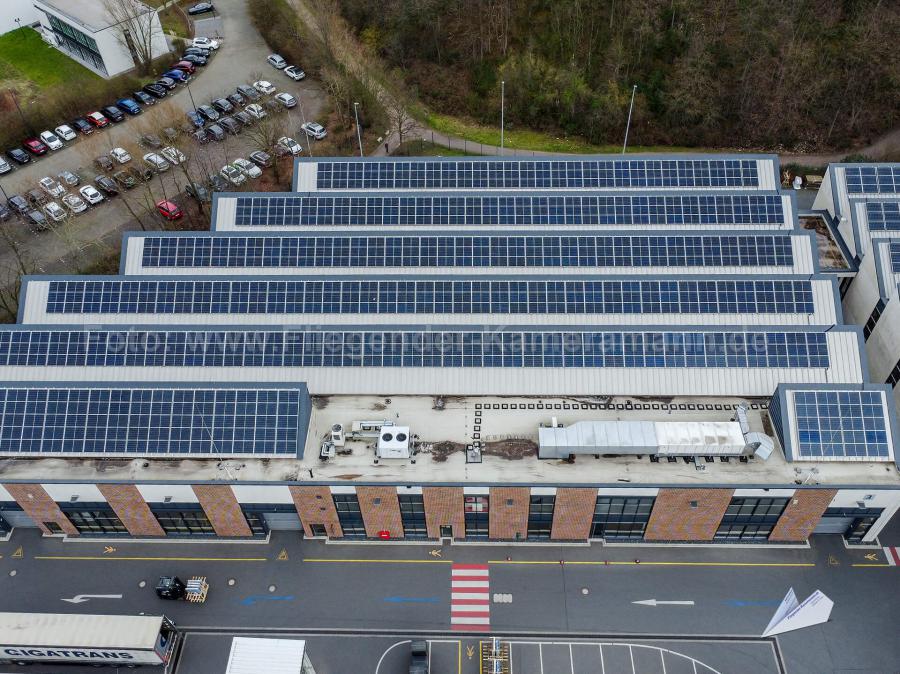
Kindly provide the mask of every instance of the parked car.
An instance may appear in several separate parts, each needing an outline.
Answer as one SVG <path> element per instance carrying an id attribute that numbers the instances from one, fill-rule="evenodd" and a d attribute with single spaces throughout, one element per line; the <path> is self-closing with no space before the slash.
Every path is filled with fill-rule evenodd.
<path id="1" fill-rule="evenodd" d="M 235 119 L 229 116 L 225 116 L 220 119 L 218 124 L 225 129 L 225 130 L 233 135 L 237 135 L 241 129 L 241 125 L 237 123 Z"/>
<path id="2" fill-rule="evenodd" d="M 244 111 L 245 112 L 255 119 L 259 120 L 267 116 L 267 114 L 263 108 L 263 107 L 256 103 L 252 103 L 245 108 Z"/>
<path id="3" fill-rule="evenodd" d="M 239 111 L 233 115 L 234 119 L 239 122 L 243 126 L 249 126 L 253 124 L 255 120 L 247 113 L 243 111 Z"/>
<path id="4" fill-rule="evenodd" d="M 215 8 L 212 2 L 202 2 L 188 8 L 186 12 L 190 15 L 197 15 L 205 13 L 213 12 Z"/>
<path id="5" fill-rule="evenodd" d="M 186 53 L 182 56 L 180 64 L 182 62 L 189 63 L 196 67 L 202 67 L 206 65 L 208 61 L 206 57 L 200 54 L 190 54 Z M 180 67 L 178 64 L 174 67 Z"/>
<path id="6" fill-rule="evenodd" d="M 11 219 L 12 215 L 10 210 L 6 205 L 0 204 L 0 222 L 5 222 Z"/>
<path id="7" fill-rule="evenodd" d="M 66 219 L 67 215 L 66 211 L 59 204 L 54 201 L 51 201 L 44 206 L 44 213 L 49 217 L 56 222 L 60 222 Z"/>
<path id="8" fill-rule="evenodd" d="M 173 202 L 166 200 L 162 200 L 156 203 L 157 210 L 164 218 L 170 221 L 179 219 L 183 216 L 183 212 L 179 206 Z"/>
<path id="9" fill-rule="evenodd" d="M 132 96 L 136 99 L 139 104 L 146 106 L 150 106 L 155 105 L 156 98 L 152 96 L 143 90 L 140 90 L 132 92 Z"/>
<path id="10" fill-rule="evenodd" d="M 36 189 L 31 189 L 33 190 L 28 191 L 27 196 L 29 203 L 35 206 L 42 206 L 49 201 L 46 194 L 40 190 Z"/>
<path id="11" fill-rule="evenodd" d="M 162 129 L 162 133 L 166 140 L 173 142 L 177 139 L 180 134 L 178 130 L 173 127 L 166 127 Z"/>
<path id="12" fill-rule="evenodd" d="M 190 46 L 184 50 L 184 55 L 200 56 L 208 60 L 212 54 L 212 50 L 200 47 Z"/>
<path id="13" fill-rule="evenodd" d="M 249 156 L 250 161 L 262 168 L 266 168 L 272 166 L 273 161 L 271 156 L 267 153 L 258 149 L 257 151 L 251 152 Z"/>
<path id="14" fill-rule="evenodd" d="M 143 165 L 138 164 L 134 164 L 125 169 L 129 174 L 133 176 L 136 181 L 147 182 L 153 180 L 156 174 L 153 169 Z"/>
<path id="15" fill-rule="evenodd" d="M 49 130 L 41 132 L 40 139 L 51 151 L 53 151 L 63 148 L 63 143 L 59 137 Z"/>
<path id="16" fill-rule="evenodd" d="M 208 178 L 208 185 L 213 192 L 229 191 L 230 186 L 229 182 L 220 175 L 214 174 Z"/>
<path id="17" fill-rule="evenodd" d="M 241 93 L 236 92 L 229 94 L 226 98 L 235 108 L 243 106 L 247 102 Z"/>
<path id="18" fill-rule="evenodd" d="M 57 126 L 54 130 L 54 132 L 58 137 L 67 142 L 75 140 L 76 134 L 74 130 L 68 125 L 64 125 Z"/>
<path id="19" fill-rule="evenodd" d="M 213 124 L 206 128 L 207 134 L 211 140 L 219 141 L 223 141 L 225 137 L 226 133 L 223 127 L 218 124 Z"/>
<path id="20" fill-rule="evenodd" d="M 196 128 L 201 128 L 204 126 L 205 122 L 202 116 L 196 111 L 191 110 L 186 113 L 186 114 L 191 125 Z"/>
<path id="21" fill-rule="evenodd" d="M 219 119 L 220 115 L 214 108 L 208 105 L 200 105 L 197 109 L 198 113 L 207 120 L 213 122 Z"/>
<path id="22" fill-rule="evenodd" d="M 104 199 L 101 193 L 91 184 L 88 184 L 79 189 L 79 191 L 84 200 L 91 205 L 96 205 L 103 201 Z"/>
<path id="23" fill-rule="evenodd" d="M 132 159 L 131 155 L 123 148 L 117 147 L 110 151 L 110 155 L 114 160 L 120 164 L 125 164 L 131 161 Z"/>
<path id="24" fill-rule="evenodd" d="M 0 174 L 10 173 L 13 169 L 11 165 L 7 161 L 0 157 Z"/>
<path id="25" fill-rule="evenodd" d="M 165 73 L 163 77 L 159 80 L 161 83 L 165 80 L 171 80 L 173 83 L 172 89 L 179 82 L 186 82 L 190 79 L 190 75 L 183 70 L 175 68 Z"/>
<path id="26" fill-rule="evenodd" d="M 200 203 L 209 202 L 211 201 L 211 197 L 207 189 L 201 183 L 190 183 L 184 186 L 184 191 L 190 196 Z"/>
<path id="27" fill-rule="evenodd" d="M 218 98 L 213 100 L 211 104 L 218 112 L 225 114 L 229 113 L 233 111 L 234 107 L 227 99 L 223 98 Z"/>
<path id="28" fill-rule="evenodd" d="M 283 155 L 289 155 L 296 156 L 302 153 L 302 148 L 297 141 L 289 137 L 282 137 L 278 139 L 275 148 L 277 153 Z"/>
<path id="29" fill-rule="evenodd" d="M 305 132 L 308 136 L 317 140 L 322 140 L 327 136 L 327 132 L 324 127 L 316 122 L 308 122 L 301 125 L 301 130 Z"/>
<path id="30" fill-rule="evenodd" d="M 80 184 L 80 177 L 76 174 L 72 172 L 67 170 L 63 170 L 58 174 L 58 178 L 66 185 L 72 187 L 76 186 Z"/>
<path id="31" fill-rule="evenodd" d="M 177 70 L 183 73 L 192 74 L 196 71 L 196 67 L 194 63 L 186 60 L 181 60 L 173 65 L 171 73 Z M 179 77 L 175 77 L 167 73 L 167 76 L 173 77 L 173 79 L 180 79 Z"/>
<path id="32" fill-rule="evenodd" d="M 41 178 L 39 182 L 40 187 L 52 198 L 58 198 L 65 194 L 65 189 L 59 182 L 48 176 L 47 177 Z"/>
<path id="33" fill-rule="evenodd" d="M 120 170 L 113 174 L 112 177 L 118 185 L 126 189 L 131 189 L 137 186 L 138 182 L 134 176 L 125 170 Z"/>
<path id="34" fill-rule="evenodd" d="M 23 146 L 34 155 L 41 156 L 48 152 L 47 146 L 42 142 L 36 138 L 29 138 L 23 141 Z"/>
<path id="35" fill-rule="evenodd" d="M 200 144 L 205 144 L 209 142 L 210 138 L 209 134 L 202 128 L 192 133 L 192 137 Z"/>
<path id="36" fill-rule="evenodd" d="M 99 190 L 107 196 L 116 196 L 119 192 L 115 182 L 107 176 L 103 175 L 98 175 L 94 177 L 94 182 Z"/>
<path id="37" fill-rule="evenodd" d="M 286 67 L 283 71 L 283 73 L 292 79 L 296 81 L 302 81 L 305 77 L 305 72 L 300 68 L 296 66 L 291 65 Z"/>
<path id="38" fill-rule="evenodd" d="M 144 86 L 143 91 L 156 99 L 161 99 L 167 97 L 167 88 L 157 83 L 153 83 Z"/>
<path id="39" fill-rule="evenodd" d="M 162 147 L 162 142 L 159 137 L 154 134 L 147 133 L 141 136 L 139 140 L 140 145 L 146 148 L 155 149 Z"/>
<path id="40" fill-rule="evenodd" d="M 30 157 L 26 152 L 19 148 L 11 148 L 6 153 L 9 158 L 15 162 L 19 164 L 25 164 L 30 162 Z"/>
<path id="41" fill-rule="evenodd" d="M 80 117 L 76 118 L 72 121 L 72 126 L 79 132 L 84 135 L 89 135 L 93 133 L 94 127 L 84 118 Z"/>
<path id="42" fill-rule="evenodd" d="M 238 158 L 232 161 L 232 165 L 239 170 L 250 179 L 254 179 L 259 178 L 262 174 L 261 168 L 244 158 Z"/>
<path id="43" fill-rule="evenodd" d="M 193 39 L 192 46 L 201 48 L 210 49 L 214 51 L 218 49 L 219 45 L 218 41 L 211 39 L 207 37 L 198 37 Z"/>
<path id="44" fill-rule="evenodd" d="M 289 109 L 297 106 L 297 101 L 291 94 L 284 92 L 276 94 L 275 99 L 280 103 L 286 108 Z"/>
<path id="45" fill-rule="evenodd" d="M 40 211 L 36 209 L 29 209 L 24 215 L 26 222 L 30 224 L 32 228 L 38 231 L 43 231 L 49 228 L 49 224 L 44 214 Z"/>
<path id="46" fill-rule="evenodd" d="M 109 171 L 113 170 L 114 166 L 113 162 L 109 157 L 104 155 L 99 156 L 95 157 L 94 162 L 95 167 L 99 170 L 104 171 Z"/>
<path id="47" fill-rule="evenodd" d="M 98 111 L 88 113 L 87 117 L 87 121 L 95 127 L 98 128 L 103 128 L 107 127 L 110 123 L 108 119 L 102 114 Z"/>
<path id="48" fill-rule="evenodd" d="M 169 146 L 160 150 L 159 153 L 166 161 L 173 165 L 178 165 L 186 161 L 186 156 L 181 151 L 174 147 Z"/>
<path id="49" fill-rule="evenodd" d="M 246 100 L 251 101 L 256 101 L 260 99 L 260 93 L 252 86 L 243 84 L 236 87 L 236 92 L 243 96 Z"/>
<path id="50" fill-rule="evenodd" d="M 253 87 L 261 94 L 272 94 L 275 92 L 275 88 L 269 81 L 261 80 L 254 82 Z"/>
<path id="51" fill-rule="evenodd" d="M 410 649 L 409 674 L 429 674 L 428 642 L 424 640 L 414 640 L 410 642 Z"/>
<path id="52" fill-rule="evenodd" d="M 157 80 L 156 84 L 161 87 L 167 91 L 174 89 L 177 85 L 176 81 L 167 74 Z"/>
<path id="53" fill-rule="evenodd" d="M 220 175 L 227 180 L 233 185 L 238 186 L 242 184 L 246 181 L 246 177 L 237 167 L 227 164 L 220 170 Z"/>
<path id="54" fill-rule="evenodd" d="M 117 107 L 131 115 L 140 115 L 141 109 L 137 102 L 130 98 L 121 98 L 116 103 Z"/>
<path id="55" fill-rule="evenodd" d="M 167 170 L 170 168 L 170 164 L 160 155 L 151 151 L 143 156 L 143 161 L 151 168 L 158 172 L 162 172 Z"/>
<path id="56" fill-rule="evenodd" d="M 67 194 L 62 197 L 62 204 L 73 214 L 79 214 L 87 210 L 87 205 L 81 197 L 75 194 Z"/>
<path id="57" fill-rule="evenodd" d="M 271 54 L 266 58 L 267 62 L 275 68 L 279 70 L 283 70 L 287 65 L 287 63 L 284 58 L 277 54 Z"/>
<path id="58" fill-rule="evenodd" d="M 102 107 L 100 112 L 105 115 L 109 119 L 111 119 L 114 123 L 118 123 L 123 121 L 125 117 L 124 112 L 114 105 Z"/>
<path id="59" fill-rule="evenodd" d="M 7 204 L 13 212 L 21 216 L 26 214 L 30 208 L 27 200 L 22 195 L 14 194 L 7 199 Z"/>

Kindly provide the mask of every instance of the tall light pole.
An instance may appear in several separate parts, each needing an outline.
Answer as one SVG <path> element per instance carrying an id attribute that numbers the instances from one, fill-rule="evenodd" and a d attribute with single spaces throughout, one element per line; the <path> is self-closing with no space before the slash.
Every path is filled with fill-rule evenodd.
<path id="1" fill-rule="evenodd" d="M 358 115 L 358 102 L 354 102 L 354 111 L 356 123 L 356 127 L 359 147 L 360 157 L 364 156 L 362 144 L 361 139 L 361 134 Z"/>
<path id="2" fill-rule="evenodd" d="M 630 104 L 623 145 L 622 154 L 625 154 L 627 146 L 628 137 L 633 108 L 634 100 L 637 87 L 636 83 L 633 87 L 631 100 Z"/>
<path id="3" fill-rule="evenodd" d="M 192 95 L 192 93 L 190 87 L 189 80 L 186 80 L 185 84 L 187 89 L 189 93 L 189 97 L 190 97 L 194 113 L 197 114 L 197 107 Z"/>
<path id="4" fill-rule="evenodd" d="M 505 101 L 505 81 L 501 81 L 501 139 L 500 137 L 501 142 L 500 146 L 501 150 L 501 154 L 503 153 L 504 143 L 504 123 Z"/>

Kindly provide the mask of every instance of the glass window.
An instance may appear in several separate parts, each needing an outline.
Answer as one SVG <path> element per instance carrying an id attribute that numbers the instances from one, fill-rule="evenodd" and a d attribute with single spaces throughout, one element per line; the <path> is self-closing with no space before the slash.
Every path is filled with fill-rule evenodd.
<path id="1" fill-rule="evenodd" d="M 60 504 L 60 508 L 76 528 L 81 535 L 128 535 L 129 533 L 116 514 L 106 503 L 70 503 Z"/>
<path id="2" fill-rule="evenodd" d="M 194 537 L 214 537 L 216 533 L 201 507 L 195 504 L 173 504 L 169 505 L 151 504 L 150 509 L 167 535 L 171 536 Z"/>
<path id="3" fill-rule="evenodd" d="M 464 496 L 464 511 L 466 534 L 467 539 L 484 540 L 489 539 L 489 496 L 486 495 L 482 496 Z"/>
<path id="4" fill-rule="evenodd" d="M 555 495 L 530 496 L 527 536 L 529 540 L 546 540 L 550 538 L 555 500 Z"/>
<path id="5" fill-rule="evenodd" d="M 730 503 L 715 535 L 715 540 L 722 542 L 740 541 L 745 542 L 766 541 L 771 533 L 774 526 L 783 512 L 789 499 L 785 498 L 733 498 Z"/>
<path id="6" fill-rule="evenodd" d="M 612 540 L 642 540 L 654 503 L 654 497 L 620 497 L 598 496 L 592 522 L 591 537 Z"/>
<path id="7" fill-rule="evenodd" d="M 342 530 L 344 538 L 355 539 L 366 539 L 366 532 L 357 495 L 355 494 L 333 494 L 332 496 Z"/>
<path id="8" fill-rule="evenodd" d="M 398 498 L 404 534 L 404 537 L 408 539 L 423 539 L 428 538 L 427 528 L 423 495 L 419 494 L 399 494 Z"/>

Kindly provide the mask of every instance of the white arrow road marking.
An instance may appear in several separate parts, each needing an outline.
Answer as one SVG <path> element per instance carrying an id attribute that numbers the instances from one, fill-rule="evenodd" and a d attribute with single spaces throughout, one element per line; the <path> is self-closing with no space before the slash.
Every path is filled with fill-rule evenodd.
<path id="1" fill-rule="evenodd" d="M 645 600 L 641 600 L 632 602 L 633 604 L 649 606 L 655 607 L 661 605 L 673 605 L 692 606 L 696 603 L 692 600 L 678 601 L 668 601 L 652 599 Z"/>
<path id="2" fill-rule="evenodd" d="M 62 601 L 74 604 L 84 603 L 92 599 L 119 599 L 123 598 L 123 594 L 111 594 L 107 595 L 89 594 L 82 594 L 69 598 L 61 598 Z"/>

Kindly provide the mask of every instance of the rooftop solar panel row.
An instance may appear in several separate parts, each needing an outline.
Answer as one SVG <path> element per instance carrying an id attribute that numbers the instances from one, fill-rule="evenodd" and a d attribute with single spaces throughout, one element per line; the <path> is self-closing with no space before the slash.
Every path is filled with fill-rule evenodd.
<path id="1" fill-rule="evenodd" d="M 889 458 L 890 452 L 885 405 L 885 396 L 883 391 L 822 391 L 795 391 L 793 400 L 799 444 L 797 458 L 804 460 L 858 458 Z"/>
<path id="2" fill-rule="evenodd" d="M 900 165 L 885 165 L 876 167 L 872 166 L 845 167 L 847 189 L 850 194 L 900 194 Z"/>
<path id="3" fill-rule="evenodd" d="M 890 202 L 875 201 L 866 203 L 866 208 L 868 228 L 871 231 L 895 231 L 900 230 L 900 202 Z"/>

